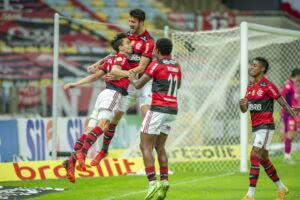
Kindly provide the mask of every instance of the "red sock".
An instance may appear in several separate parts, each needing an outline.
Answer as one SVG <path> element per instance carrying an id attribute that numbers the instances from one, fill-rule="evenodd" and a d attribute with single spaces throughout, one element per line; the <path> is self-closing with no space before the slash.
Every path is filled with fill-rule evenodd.
<path id="1" fill-rule="evenodd" d="M 160 180 L 168 180 L 168 166 L 163 166 L 161 167 L 160 168 Z"/>
<path id="2" fill-rule="evenodd" d="M 287 137 L 285 139 L 285 152 L 286 154 L 290 154 L 291 150 L 292 139 L 291 139 Z"/>
<path id="3" fill-rule="evenodd" d="M 156 176 L 155 167 L 153 166 L 148 166 L 150 167 L 146 167 L 145 170 L 147 177 L 149 181 L 153 181 L 156 180 Z"/>
<path id="4" fill-rule="evenodd" d="M 256 187 L 256 186 L 258 179 L 260 171 L 260 165 L 259 167 L 260 161 L 258 155 L 254 154 L 251 154 L 250 159 L 251 165 L 249 178 L 250 182 L 250 187 Z"/>
<path id="5" fill-rule="evenodd" d="M 75 151 L 77 151 L 82 148 L 84 141 L 85 140 L 87 135 L 85 134 L 83 134 L 83 136 L 82 134 L 76 142 L 73 148 L 74 148 Z"/>
<path id="6" fill-rule="evenodd" d="M 260 162 L 263 167 L 264 167 L 265 171 L 270 178 L 271 178 L 273 182 L 277 182 L 279 179 L 277 172 L 275 168 L 269 159 L 265 159 L 267 160 L 261 160 Z"/>
<path id="7" fill-rule="evenodd" d="M 107 152 L 111 141 L 115 133 L 115 130 L 117 125 L 115 124 L 110 124 L 108 129 L 104 134 L 103 141 L 103 145 L 102 150 L 105 152 Z"/>
<path id="8" fill-rule="evenodd" d="M 97 139 L 103 132 L 101 128 L 99 127 L 95 127 L 93 130 L 88 133 L 88 135 L 87 135 L 82 148 L 82 152 L 86 155 L 90 147 L 94 144 Z"/>

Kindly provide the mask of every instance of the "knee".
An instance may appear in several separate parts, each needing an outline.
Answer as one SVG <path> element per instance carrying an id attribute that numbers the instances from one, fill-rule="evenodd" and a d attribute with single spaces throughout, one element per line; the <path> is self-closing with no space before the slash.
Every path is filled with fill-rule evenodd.
<path id="1" fill-rule="evenodd" d="M 164 147 L 156 146 L 155 145 L 155 149 L 158 155 L 159 154 L 160 154 L 164 152 Z"/>

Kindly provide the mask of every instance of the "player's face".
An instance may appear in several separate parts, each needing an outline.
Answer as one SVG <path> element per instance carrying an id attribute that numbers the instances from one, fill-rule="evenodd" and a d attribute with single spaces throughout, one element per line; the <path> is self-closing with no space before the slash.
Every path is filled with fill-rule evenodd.
<path id="1" fill-rule="evenodd" d="M 121 51 L 127 54 L 132 54 L 132 48 L 130 40 L 128 38 L 124 38 L 121 46 L 120 47 L 120 51 Z"/>
<path id="2" fill-rule="evenodd" d="M 131 31 L 135 33 L 136 31 L 137 33 L 137 31 L 141 25 L 142 22 L 141 22 L 136 18 L 129 16 L 128 24 Z"/>
<path id="3" fill-rule="evenodd" d="M 254 59 L 250 65 L 249 71 L 249 75 L 253 77 L 256 77 L 262 74 L 263 74 L 263 73 L 265 69 L 266 68 L 262 66 L 259 61 L 255 60 Z"/>

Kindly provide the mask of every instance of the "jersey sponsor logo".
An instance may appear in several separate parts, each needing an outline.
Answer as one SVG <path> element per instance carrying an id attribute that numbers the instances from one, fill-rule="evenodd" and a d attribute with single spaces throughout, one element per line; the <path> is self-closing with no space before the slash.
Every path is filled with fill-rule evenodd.
<path id="1" fill-rule="evenodd" d="M 173 72 L 179 72 L 179 69 L 174 67 L 169 66 L 167 67 L 168 71 Z"/>
<path id="2" fill-rule="evenodd" d="M 174 64 L 172 65 L 176 64 L 176 61 L 175 60 L 167 59 L 163 59 L 161 62 L 164 64 Z"/>
<path id="3" fill-rule="evenodd" d="M 133 54 L 131 55 L 129 60 L 132 61 L 134 61 L 139 62 L 141 58 L 142 57 L 138 54 Z"/>
<path id="4" fill-rule="evenodd" d="M 263 92 L 260 88 L 257 92 L 258 97 L 259 96 L 262 96 L 263 94 Z"/>
<path id="5" fill-rule="evenodd" d="M 252 111 L 261 111 L 262 109 L 262 105 L 260 104 L 249 104 L 249 110 Z"/>
<path id="6" fill-rule="evenodd" d="M 175 99 L 173 99 L 165 97 L 163 98 L 165 101 L 176 102 L 178 101 Z"/>
<path id="7" fill-rule="evenodd" d="M 142 46 L 142 42 L 138 42 L 135 46 L 136 49 L 139 50 L 140 50 Z"/>
<path id="8" fill-rule="evenodd" d="M 256 90 L 253 90 L 252 92 L 252 96 L 254 96 L 256 92 Z"/>
<path id="9" fill-rule="evenodd" d="M 266 82 L 262 82 L 261 81 L 260 86 L 264 87 L 268 85 L 267 84 Z"/>
<path id="10" fill-rule="evenodd" d="M 116 61 L 120 61 L 118 62 L 122 61 L 122 58 L 121 57 L 117 57 L 116 60 Z"/>

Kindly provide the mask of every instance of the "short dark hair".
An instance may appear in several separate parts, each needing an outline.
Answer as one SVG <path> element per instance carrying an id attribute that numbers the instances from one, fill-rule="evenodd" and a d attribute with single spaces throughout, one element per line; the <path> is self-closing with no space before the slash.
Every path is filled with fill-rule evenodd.
<path id="1" fill-rule="evenodd" d="M 111 45 L 113 49 L 117 52 L 119 52 L 119 48 L 122 44 L 124 38 L 127 38 L 127 34 L 125 33 L 118 33 L 111 42 Z"/>
<path id="2" fill-rule="evenodd" d="M 140 9 L 132 9 L 134 10 L 130 10 L 129 15 L 134 18 L 138 19 L 140 21 L 145 21 L 146 17 L 146 15 L 144 11 Z"/>
<path id="3" fill-rule="evenodd" d="M 269 63 L 267 59 L 263 57 L 257 57 L 252 60 L 254 60 L 258 61 L 263 67 L 265 67 L 264 75 L 265 74 L 266 74 L 269 68 Z"/>
<path id="4" fill-rule="evenodd" d="M 295 77 L 299 75 L 300 75 L 300 68 L 297 68 L 293 69 L 291 73 L 291 77 Z"/>
<path id="5" fill-rule="evenodd" d="M 160 54 L 164 56 L 169 55 L 171 54 L 173 45 L 172 46 L 172 41 L 170 39 L 166 38 L 161 38 L 157 40 L 156 45 L 157 50 L 161 53 Z"/>

